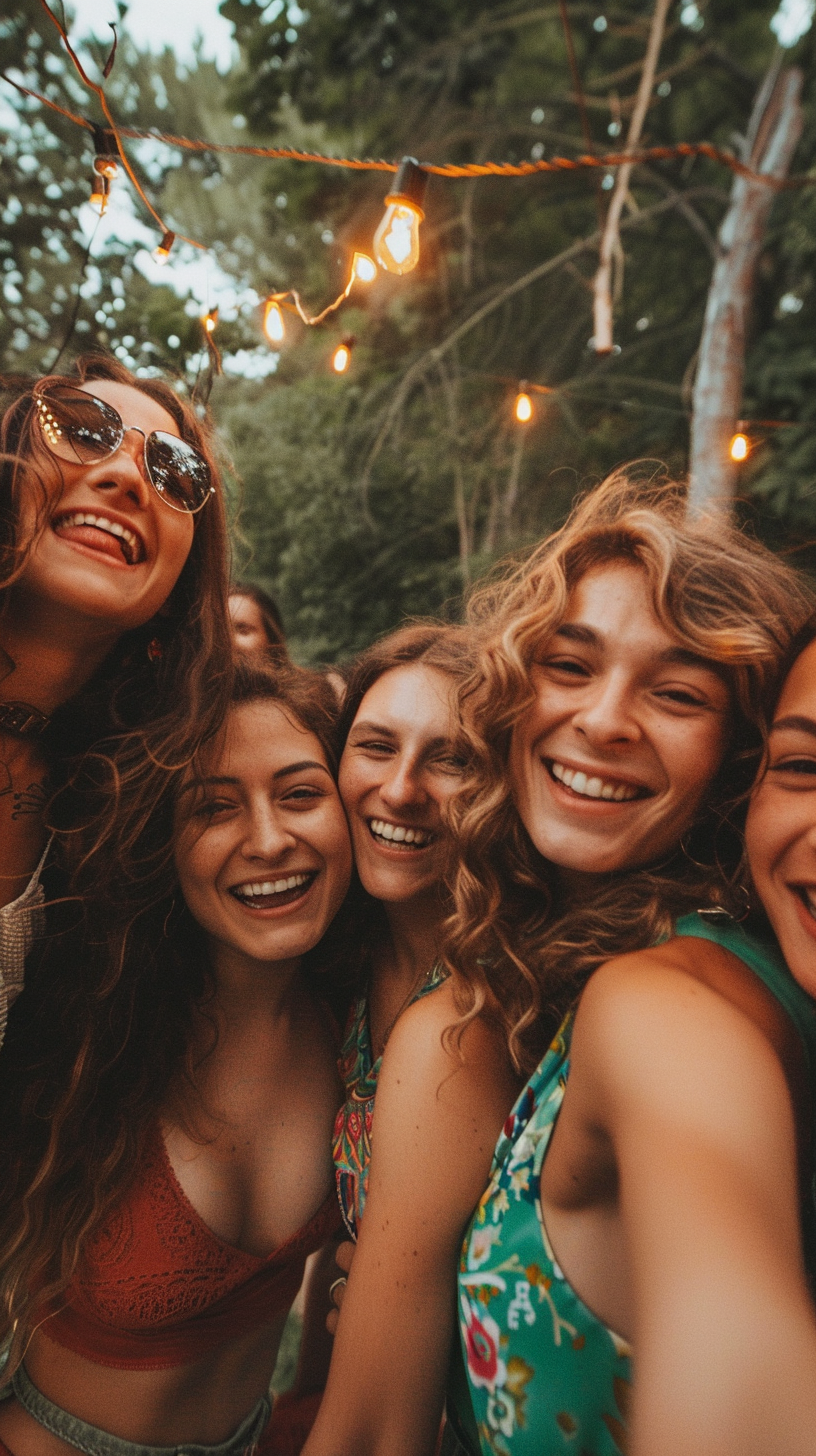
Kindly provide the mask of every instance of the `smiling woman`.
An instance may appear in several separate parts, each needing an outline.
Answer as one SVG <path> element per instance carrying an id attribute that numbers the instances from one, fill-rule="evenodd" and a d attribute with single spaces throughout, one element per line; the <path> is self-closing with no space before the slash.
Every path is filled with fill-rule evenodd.
<path id="1" fill-rule="evenodd" d="M 55 847 L 55 856 L 75 847 L 89 893 L 110 883 L 111 862 L 99 856 L 103 845 L 121 865 L 167 766 L 189 761 L 221 722 L 229 688 L 230 659 L 225 607 L 227 542 L 223 501 L 207 427 L 166 383 L 137 378 L 111 358 L 91 357 L 78 360 L 76 376 L 41 378 L 23 392 L 18 381 L 8 382 L 7 393 L 16 395 L 2 419 L 0 446 L 0 906 L 0 1037 L 8 1008 L 22 984 L 23 960 L 37 926 L 33 912 L 43 895 L 34 872 L 48 836 L 44 806 L 53 791 L 64 790 L 48 818 L 73 834 Z M 84 798 L 71 792 L 71 782 L 92 749 L 95 763 L 84 779 Z"/>
<path id="2" fill-rule="evenodd" d="M 738 891 L 740 810 L 762 751 L 762 730 L 786 649 L 809 608 L 809 592 L 792 571 L 724 522 L 688 524 L 681 487 L 641 484 L 619 472 L 582 503 L 563 529 L 473 603 L 480 640 L 477 668 L 463 690 L 473 768 L 453 808 L 460 832 L 455 915 L 446 960 L 469 1017 L 492 999 L 517 1066 L 531 1072 L 496 1144 L 489 1179 L 459 1252 L 459 1324 L 465 1379 L 451 1383 L 450 1412 L 458 1452 L 551 1456 L 569 1439 L 592 1456 L 808 1452 L 816 1409 L 802 1382 L 816 1355 L 816 1329 L 801 1266 L 800 1215 L 811 1232 L 812 1155 L 810 1139 L 816 1094 L 816 1014 L 777 958 L 724 911 L 745 915 Z"/>
<path id="3" fill-rule="evenodd" d="M 353 868 L 348 830 L 337 787 L 336 702 L 319 676 L 254 661 L 237 665 L 233 701 L 223 729 L 196 762 L 170 774 L 139 837 L 141 880 L 133 892 L 129 933 L 118 972 L 100 991 L 92 961 L 69 966 L 85 1011 L 78 1039 L 36 973 L 9 1028 L 0 1106 L 0 1228 L 4 1322 L 0 1340 L 12 1339 L 8 1399 L 0 1405 L 0 1454 L 52 1456 L 78 1449 L 90 1456 L 144 1456 L 145 1448 L 185 1448 L 220 1456 L 277 1450 L 281 1413 L 269 1425 L 269 1384 L 288 1311 L 301 1283 L 306 1257 L 323 1246 L 340 1224 L 331 1157 L 331 1127 L 340 1098 L 334 1026 L 322 995 L 333 942 L 317 948 L 344 901 Z M 322 1387 L 321 1340 L 305 1341 L 296 1389 L 304 1398 Z M 334 944 L 349 934 L 343 920 Z"/>

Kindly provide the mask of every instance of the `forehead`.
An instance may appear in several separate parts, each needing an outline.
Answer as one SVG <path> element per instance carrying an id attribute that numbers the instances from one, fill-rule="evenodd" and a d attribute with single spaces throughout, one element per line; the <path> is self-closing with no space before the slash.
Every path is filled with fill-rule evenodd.
<path id="1" fill-rule="evenodd" d="M 245 779 L 267 779 L 279 770 L 297 762 L 312 760 L 328 766 L 324 751 L 317 737 L 301 725 L 293 715 L 274 702 L 262 700 L 232 707 L 228 715 L 221 744 L 204 762 L 205 776 L 227 776 Z"/>
<path id="2" fill-rule="evenodd" d="M 148 434 L 155 430 L 179 436 L 179 428 L 172 415 L 156 401 L 138 389 L 113 380 L 91 380 L 79 386 L 83 391 L 111 405 L 119 412 L 125 426 L 137 426 Z"/>
<path id="3" fill-rule="evenodd" d="M 816 640 L 803 650 L 795 662 L 785 682 L 775 714 L 776 719 L 793 715 L 810 717 L 816 720 Z"/>
<path id="4" fill-rule="evenodd" d="M 645 636 L 661 646 L 676 645 L 679 639 L 667 630 L 655 613 L 649 581 L 646 572 L 632 562 L 615 561 L 610 563 L 591 567 L 574 585 L 569 595 L 564 622 L 584 623 L 605 639 L 617 641 L 622 630 L 629 636 Z"/>
<path id="5" fill-rule="evenodd" d="M 456 727 L 453 686 L 446 675 L 437 669 L 419 663 L 395 667 L 382 674 L 364 696 L 354 720 L 374 720 L 398 731 L 413 731 L 419 733 L 431 733 L 435 736 L 452 736 Z"/>

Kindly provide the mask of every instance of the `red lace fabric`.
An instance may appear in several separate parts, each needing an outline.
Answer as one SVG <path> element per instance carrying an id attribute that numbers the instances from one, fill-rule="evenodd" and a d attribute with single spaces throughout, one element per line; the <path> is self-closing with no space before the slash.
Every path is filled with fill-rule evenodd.
<path id="1" fill-rule="evenodd" d="M 64 1304 L 51 1313 L 40 1329 L 53 1340 L 96 1364 L 123 1369 L 159 1369 L 189 1363 L 289 1309 L 302 1281 L 306 1258 L 340 1227 L 340 1212 L 333 1192 L 307 1224 L 265 1259 L 224 1244 L 205 1224 L 185 1196 L 173 1172 L 159 1127 L 155 1128 L 137 1181 L 89 1246 L 81 1272 L 68 1289 Z"/>

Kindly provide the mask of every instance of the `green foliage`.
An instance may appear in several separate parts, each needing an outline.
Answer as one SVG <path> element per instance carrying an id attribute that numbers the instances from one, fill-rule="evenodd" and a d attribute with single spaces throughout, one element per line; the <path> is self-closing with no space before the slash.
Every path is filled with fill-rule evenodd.
<path id="1" fill-rule="evenodd" d="M 596 232 L 606 194 L 603 173 L 429 182 L 418 270 L 402 279 L 382 274 L 319 329 L 308 330 L 290 313 L 276 374 L 242 379 L 235 368 L 262 369 L 270 354 L 260 330 L 260 302 L 270 291 L 296 287 L 315 313 L 340 292 L 354 248 L 369 250 L 389 183 L 388 175 L 207 153 L 191 154 L 133 143 L 151 198 L 172 227 L 207 244 L 214 264 L 206 304 L 222 304 L 217 338 L 227 372 L 215 382 L 211 403 L 244 490 L 239 566 L 277 593 L 296 652 L 305 660 L 342 659 L 411 613 L 456 612 L 463 589 L 502 552 L 541 535 L 562 519 L 576 491 L 627 460 L 646 456 L 685 470 L 691 385 L 719 223 L 728 201 L 731 175 L 704 159 L 635 169 L 617 273 L 615 332 L 621 352 L 600 360 L 589 347 Z M 123 42 L 108 87 L 121 119 L 227 143 L 248 139 L 344 155 L 466 162 L 575 154 L 585 149 L 558 5 L 478 0 L 312 0 L 312 4 L 223 0 L 243 57 L 230 77 L 202 60 L 186 74 L 169 53 L 149 58 Z M 745 509 L 768 539 L 790 547 L 816 531 L 815 193 L 808 189 L 778 198 L 762 264 L 746 378 L 745 417 L 790 420 L 794 427 L 763 433 L 745 471 Z M 91 171 L 89 141 L 67 122 L 17 99 L 20 123 L 1 154 L 9 223 L 5 256 L 7 303 L 0 334 L 5 367 L 48 367 L 69 322 L 85 242 L 75 218 Z M 769 26 L 776 0 L 679 0 L 670 17 L 643 142 L 706 140 L 733 147 L 776 48 Z M 168 367 L 192 382 L 201 367 L 203 287 L 188 298 L 141 275 L 129 244 L 96 242 L 71 344 L 102 343 L 139 368 Z M 570 0 L 569 12 L 593 145 L 603 150 L 623 144 L 647 39 L 652 0 Z M 13 0 L 12 16 L 0 25 L 0 60 L 76 110 L 90 108 L 35 0 Z M 811 37 L 794 57 L 807 73 L 806 128 L 795 165 L 806 169 L 816 153 Z M 511 416 L 516 387 L 523 378 L 556 390 L 535 397 L 535 420 L 522 429 Z M 348 375 L 335 379 L 327 361 L 346 333 L 357 339 Z"/>

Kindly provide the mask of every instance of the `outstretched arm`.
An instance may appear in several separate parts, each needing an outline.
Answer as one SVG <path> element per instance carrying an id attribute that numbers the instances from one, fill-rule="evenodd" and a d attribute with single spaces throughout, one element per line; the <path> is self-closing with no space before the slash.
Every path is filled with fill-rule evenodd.
<path id="1" fill-rule="evenodd" d="M 636 1364 L 633 1453 L 643 1456 L 811 1456 L 816 1436 L 816 1324 L 807 1294 L 800 1250 L 795 1132 L 789 1090 L 779 1058 L 761 1029 L 744 1013 L 701 982 L 642 955 L 601 969 L 587 987 L 576 1021 L 571 1079 L 576 1109 L 611 1139 L 618 1171 L 622 1214 L 633 1274 Z"/>
<path id="2" fill-rule="evenodd" d="M 483 1022 L 472 1023 L 462 1040 L 463 1061 L 442 1046 L 442 1031 L 457 1018 L 450 988 L 444 986 L 403 1014 L 392 1033 L 383 1062 L 376 1099 L 369 1189 L 360 1237 L 343 1302 L 326 1393 L 304 1456 L 430 1456 L 438 1434 L 454 1319 L 457 1260 L 464 1228 L 487 1183 L 493 1148 L 517 1089 L 500 1034 Z"/>

